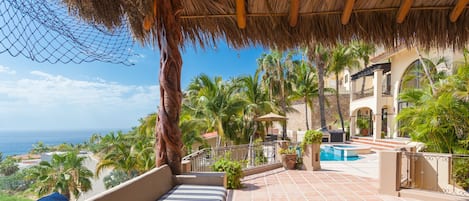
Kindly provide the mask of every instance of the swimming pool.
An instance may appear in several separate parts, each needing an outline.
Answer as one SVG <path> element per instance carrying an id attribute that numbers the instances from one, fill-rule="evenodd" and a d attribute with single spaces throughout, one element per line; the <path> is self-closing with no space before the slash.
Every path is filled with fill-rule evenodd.
<path id="1" fill-rule="evenodd" d="M 359 155 L 357 154 L 369 153 L 369 147 L 356 146 L 352 145 L 323 145 L 322 147 L 321 145 L 320 160 L 323 161 L 354 161 L 360 159 Z"/>

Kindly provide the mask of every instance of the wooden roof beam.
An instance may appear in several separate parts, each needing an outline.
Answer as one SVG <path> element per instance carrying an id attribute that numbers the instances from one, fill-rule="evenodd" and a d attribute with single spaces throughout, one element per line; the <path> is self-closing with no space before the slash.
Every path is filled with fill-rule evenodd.
<path id="1" fill-rule="evenodd" d="M 347 0 L 345 4 L 345 6 L 342 14 L 341 21 L 343 25 L 347 25 L 349 22 L 353 8 L 355 1 L 356 0 Z"/>
<path id="2" fill-rule="evenodd" d="M 405 19 L 409 12 L 413 3 L 413 0 L 401 0 L 400 8 L 399 9 L 397 14 L 396 21 L 398 23 L 402 23 Z"/>
<path id="3" fill-rule="evenodd" d="M 455 6 L 450 15 L 450 21 L 452 22 L 456 22 L 464 10 L 466 6 L 469 2 L 469 0 L 458 0 L 458 1 Z"/>
<path id="4" fill-rule="evenodd" d="M 289 20 L 289 24 L 291 27 L 295 27 L 297 25 L 299 14 L 300 0 L 291 0 L 290 3 L 290 11 Z"/>
<path id="5" fill-rule="evenodd" d="M 238 28 L 242 29 L 246 28 L 246 15 L 245 4 L 245 0 L 236 0 L 236 12 L 237 22 Z"/>

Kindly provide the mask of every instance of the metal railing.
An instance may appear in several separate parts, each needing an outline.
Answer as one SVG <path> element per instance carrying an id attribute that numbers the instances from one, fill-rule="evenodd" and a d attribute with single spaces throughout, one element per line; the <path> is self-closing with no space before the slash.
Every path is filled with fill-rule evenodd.
<path id="1" fill-rule="evenodd" d="M 373 96 L 374 94 L 373 87 L 367 89 L 365 89 L 362 95 L 361 91 L 357 92 L 354 92 L 353 94 L 353 98 L 351 99 L 355 100 L 367 97 Z"/>
<path id="2" fill-rule="evenodd" d="M 424 153 L 402 152 L 401 173 L 401 177 L 400 188 L 406 188 L 417 189 L 435 191 L 453 195 L 469 197 L 469 155 L 442 154 L 432 153 Z"/>
<path id="3" fill-rule="evenodd" d="M 210 148 L 206 148 L 184 157 L 182 160 L 185 161 L 190 161 L 191 167 L 191 172 L 203 172 L 212 171 L 212 165 L 219 159 L 225 157 L 229 157 L 231 161 L 236 161 L 240 162 L 243 166 L 243 168 L 249 168 L 267 164 L 271 164 L 276 163 L 276 146 L 275 142 L 266 142 L 259 144 L 253 144 L 250 146 L 249 144 L 229 146 L 228 147 Z"/>

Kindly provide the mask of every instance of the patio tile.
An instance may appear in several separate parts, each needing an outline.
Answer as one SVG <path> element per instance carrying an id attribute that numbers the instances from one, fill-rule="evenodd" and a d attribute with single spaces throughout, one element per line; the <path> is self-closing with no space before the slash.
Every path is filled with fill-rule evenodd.
<path id="1" fill-rule="evenodd" d="M 232 200 L 235 201 L 259 201 L 257 200 L 274 201 L 278 200 L 285 201 L 341 201 L 339 200 L 350 201 L 362 200 L 371 201 L 405 201 L 406 199 L 396 197 L 379 195 L 377 189 L 379 181 L 375 178 L 371 178 L 363 177 L 342 172 L 332 171 L 316 171 L 286 170 L 280 168 L 274 170 L 245 177 L 242 182 L 245 188 L 234 190 Z"/>

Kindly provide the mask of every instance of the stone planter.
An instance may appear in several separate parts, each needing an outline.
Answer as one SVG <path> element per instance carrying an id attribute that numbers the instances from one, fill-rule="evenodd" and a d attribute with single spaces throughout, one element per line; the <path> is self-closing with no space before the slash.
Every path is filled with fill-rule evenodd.
<path id="1" fill-rule="evenodd" d="M 319 143 L 316 143 L 307 145 L 304 151 L 303 160 L 303 164 L 306 170 L 312 171 L 316 171 L 321 169 L 320 162 L 320 145 Z"/>
<path id="2" fill-rule="evenodd" d="M 282 163 L 283 167 L 288 170 L 294 170 L 296 165 L 297 157 L 297 155 L 295 154 L 283 154 L 281 155 Z"/>

